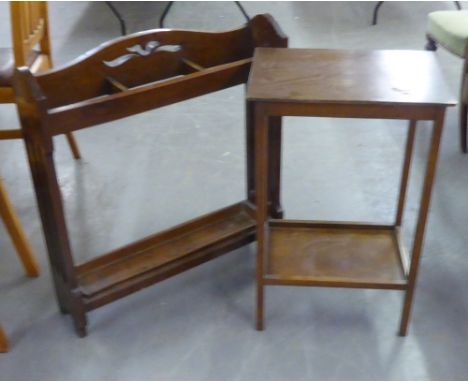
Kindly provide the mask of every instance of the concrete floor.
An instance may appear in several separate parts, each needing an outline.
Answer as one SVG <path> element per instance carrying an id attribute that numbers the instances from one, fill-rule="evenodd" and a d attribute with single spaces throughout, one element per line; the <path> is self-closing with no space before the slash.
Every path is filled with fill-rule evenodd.
<path id="1" fill-rule="evenodd" d="M 26 279 L 5 230 L 0 226 L 0 320 L 11 339 L 12 351 L 0 357 L 0 379 L 383 379 L 468 379 L 468 298 L 467 220 L 468 156 L 459 152 L 456 107 L 448 112 L 409 334 L 405 339 L 396 336 L 402 302 L 401 292 L 308 288 L 270 287 L 267 291 L 265 332 L 254 331 L 254 244 L 90 313 L 88 338 L 76 338 L 69 317 L 60 315 L 55 302 L 42 233 L 22 142 L 0 142 L 1 173 L 43 269 L 40 279 Z M 238 87 L 76 134 L 84 159 L 78 162 L 72 159 L 63 138 L 56 139 L 56 159 L 76 261 L 82 261 L 136 239 L 244 198 L 244 171 L 243 88 Z M 290 118 L 285 121 L 282 200 L 288 218 L 391 221 L 394 213 L 406 123 L 391 121 L 312 119 Z M 373 2 L 244 2 L 249 14 L 270 12 L 289 36 L 291 47 L 390 49 L 423 49 L 426 16 L 429 11 L 454 8 L 453 2 L 386 2 L 381 9 L 378 26 L 370 26 Z M 100 43 L 119 35 L 118 24 L 102 2 L 56 2 L 49 4 L 55 62 L 58 66 Z M 222 30 L 244 23 L 234 3 L 177 3 L 167 18 L 167 27 Z M 422 122 L 418 132 L 404 232 L 409 244 L 416 215 L 429 131 Z M 130 32 L 154 27 L 165 3 L 117 3 L 127 20 Z M 437 53 L 451 89 L 457 94 L 462 62 L 443 50 Z M 7 2 L 0 2 L 0 45 L 9 45 Z M 18 125 L 14 107 L 0 106 L 0 127 Z"/>

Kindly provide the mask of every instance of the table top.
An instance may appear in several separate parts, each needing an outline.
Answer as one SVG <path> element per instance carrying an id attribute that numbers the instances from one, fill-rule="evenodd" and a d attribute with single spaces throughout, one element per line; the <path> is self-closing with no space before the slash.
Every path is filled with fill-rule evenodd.
<path id="1" fill-rule="evenodd" d="M 317 49 L 263 48 L 256 48 L 247 89 L 247 100 L 311 103 L 363 104 L 428 105 L 438 105 L 449 106 L 458 103 L 446 85 L 434 52 L 410 50 L 351 50 Z"/>

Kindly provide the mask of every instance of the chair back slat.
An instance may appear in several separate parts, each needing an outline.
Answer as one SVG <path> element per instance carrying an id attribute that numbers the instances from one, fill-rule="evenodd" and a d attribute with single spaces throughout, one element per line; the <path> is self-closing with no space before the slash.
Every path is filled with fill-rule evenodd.
<path id="1" fill-rule="evenodd" d="M 15 1 L 10 3 L 11 24 L 13 41 L 13 46 L 15 58 L 15 65 L 20 66 L 27 65 L 33 49 L 37 49 L 38 53 L 50 56 L 50 43 L 44 40 L 48 39 L 48 27 L 47 6 L 47 2 L 23 1 Z"/>

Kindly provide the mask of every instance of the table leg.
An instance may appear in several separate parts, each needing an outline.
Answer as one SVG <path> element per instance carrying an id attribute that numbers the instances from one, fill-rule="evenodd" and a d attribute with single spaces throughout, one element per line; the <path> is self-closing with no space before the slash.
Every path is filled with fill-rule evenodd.
<path id="1" fill-rule="evenodd" d="M 409 176 L 413 148 L 416 128 L 416 121 L 412 120 L 409 124 L 404 158 L 402 174 L 400 184 L 400 190 L 399 194 L 397 212 L 395 222 L 395 226 L 401 226 L 402 222 L 405 203 L 406 198 L 406 194 Z"/>
<path id="2" fill-rule="evenodd" d="M 270 216 L 274 218 L 283 218 L 283 213 L 280 201 L 281 173 L 281 151 L 282 129 L 282 116 L 275 116 L 269 118 L 269 131 L 268 148 L 270 161 L 269 172 L 269 204 Z"/>
<path id="3" fill-rule="evenodd" d="M 283 218 L 283 212 L 280 201 L 281 163 L 282 118 L 279 116 L 277 117 L 270 117 L 269 122 L 269 131 L 268 148 L 270 161 L 268 187 L 269 187 L 268 198 L 269 213 L 272 218 Z M 256 204 L 255 193 L 255 158 L 256 154 L 255 147 L 255 132 L 253 103 L 247 101 L 245 105 L 246 115 L 246 131 L 247 183 L 247 194 L 249 203 Z"/>
<path id="4" fill-rule="evenodd" d="M 433 182 L 436 168 L 445 111 L 440 111 L 433 123 L 433 127 L 430 150 L 427 161 L 425 178 L 422 193 L 416 230 L 412 251 L 411 262 L 408 278 L 408 283 L 405 294 L 399 334 L 401 336 L 406 336 L 408 325 L 416 279 L 418 271 L 428 211 L 430 203 Z"/>
<path id="5" fill-rule="evenodd" d="M 254 115 L 254 102 L 245 101 L 245 106 L 246 146 L 246 167 L 247 195 L 248 201 L 254 205 L 256 203 L 255 194 L 255 138 Z"/>
<path id="6" fill-rule="evenodd" d="M 268 201 L 268 135 L 269 128 L 268 123 L 268 119 L 263 110 L 257 103 L 255 106 L 255 137 L 256 159 L 255 167 L 256 191 L 256 195 L 257 239 L 257 262 L 256 277 L 257 293 L 256 316 L 256 330 L 264 330 L 264 285 L 263 281 L 264 269 L 264 262 L 266 257 L 268 242 L 268 209 L 267 205 Z"/>

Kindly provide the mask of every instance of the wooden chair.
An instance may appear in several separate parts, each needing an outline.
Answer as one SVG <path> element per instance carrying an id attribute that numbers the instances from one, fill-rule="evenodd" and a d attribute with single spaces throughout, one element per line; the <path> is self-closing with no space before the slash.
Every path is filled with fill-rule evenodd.
<path id="1" fill-rule="evenodd" d="M 9 345 L 8 340 L 5 333 L 4 332 L 2 327 L 0 324 L 0 353 L 3 353 L 8 352 L 9 348 Z"/>
<path id="2" fill-rule="evenodd" d="M 36 73 L 51 68 L 52 63 L 48 22 L 47 2 L 21 1 L 10 2 L 10 7 L 12 38 L 12 48 L 0 48 L 0 103 L 15 103 L 12 81 L 15 67 L 24 66 L 29 66 L 32 73 Z M 4 129 L 0 130 L 0 140 L 11 139 L 22 139 L 21 129 Z M 80 158 L 80 153 L 76 141 L 71 133 L 67 133 L 66 136 L 75 160 Z"/>
<path id="3" fill-rule="evenodd" d="M 82 264 L 74 264 L 53 157 L 53 136 L 116 120 L 237 85 L 246 83 L 255 47 L 287 47 L 287 39 L 269 15 L 258 15 L 240 29 L 217 33 L 176 30 L 153 30 L 122 37 L 104 44 L 82 56 L 65 67 L 34 76 L 28 68 L 19 68 L 15 75 L 15 92 L 39 209 L 44 231 L 58 301 L 61 311 L 72 315 L 78 336 L 86 336 L 87 312 L 193 267 L 253 241 L 255 237 L 254 131 L 252 110 L 248 106 L 246 111 L 247 195 L 245 200 L 148 237 Z M 276 127 L 270 131 L 271 153 L 269 200 L 269 211 L 272 217 L 282 217 L 279 195 L 281 121 L 273 117 L 271 122 Z M 62 91 L 66 82 L 67 92 Z"/>
<path id="4" fill-rule="evenodd" d="M 467 153 L 468 104 L 468 51 L 467 47 L 468 39 L 468 11 L 465 10 L 455 11 L 438 11 L 432 12 L 428 15 L 428 19 L 426 35 L 428 41 L 425 49 L 435 51 L 438 45 L 443 47 L 460 58 L 464 59 L 461 82 L 459 113 L 459 120 L 460 142 L 462 152 Z"/>

